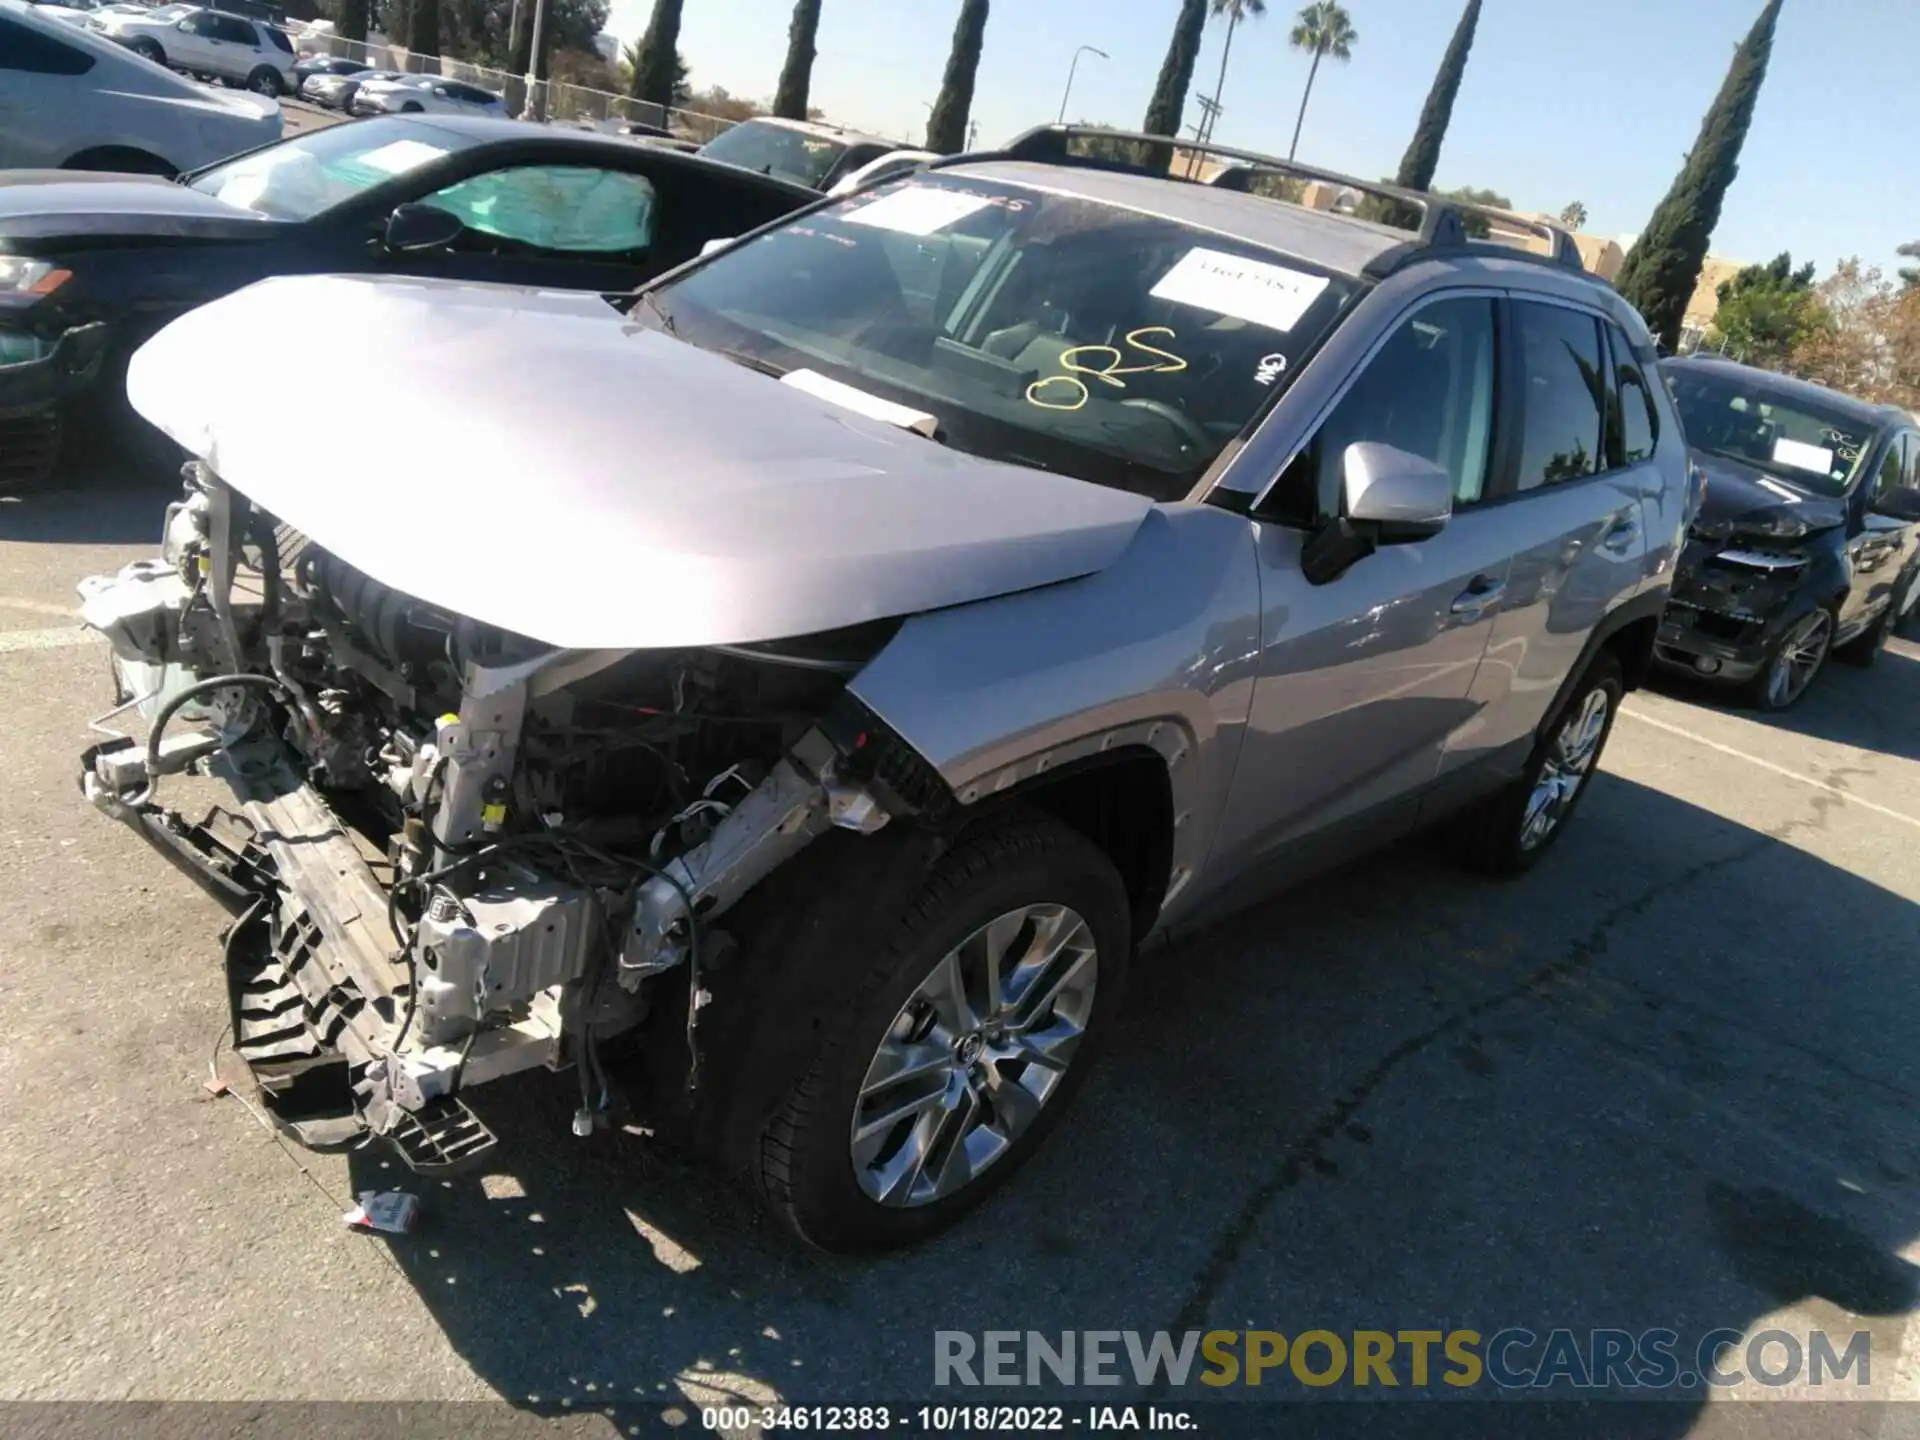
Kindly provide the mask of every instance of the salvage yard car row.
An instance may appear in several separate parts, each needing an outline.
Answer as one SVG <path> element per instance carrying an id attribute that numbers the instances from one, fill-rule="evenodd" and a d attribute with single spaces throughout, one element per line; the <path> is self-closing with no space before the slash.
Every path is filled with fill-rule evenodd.
<path id="1" fill-rule="evenodd" d="M 640 1121 L 740 1175 L 795 1234 L 832 1250 L 904 1245 L 956 1221 L 1042 1142 L 1103 1045 L 1136 957 L 1334 863 L 1423 829 L 1480 872 L 1515 875 L 1540 863 L 1580 807 L 1624 697 L 1662 662 L 1753 684 L 1762 705 L 1793 704 L 1833 647 L 1869 659 L 1914 596 L 1917 438 L 1908 418 L 1721 365 L 1660 360 L 1640 317 L 1546 224 L 1533 254 L 1474 239 L 1473 207 L 1216 146 L 1226 169 L 1204 184 L 1110 157 L 1142 139 L 1060 125 L 841 195 L 658 145 L 482 119 L 395 116 L 309 134 L 186 178 L 0 186 L 0 246 L 15 282 L 0 332 L 93 349 L 89 368 L 0 367 L 0 383 L 76 381 L 64 404 L 128 401 L 192 462 L 156 558 L 84 584 L 84 618 L 108 637 L 135 732 L 82 757 L 88 797 L 166 851 L 238 917 L 227 953 L 236 1043 L 279 1121 L 312 1145 L 385 1138 L 424 1171 L 477 1161 L 494 1143 L 462 1092 L 534 1067 L 572 1067 L 582 1135 L 611 1122 L 615 1037 L 633 1056 L 621 1079 Z M 253 340 L 317 312 L 354 336 L 354 366 L 311 352 L 288 362 L 304 404 L 356 412 L 359 461 L 287 444 Z M 1254 194 L 1268 175 L 1350 185 L 1417 219 L 1409 231 Z M 226 780 L 231 804 L 202 821 L 167 806 L 167 778 L 191 766 Z M 194 257 L 177 290 L 129 303 L 158 236 Z"/>

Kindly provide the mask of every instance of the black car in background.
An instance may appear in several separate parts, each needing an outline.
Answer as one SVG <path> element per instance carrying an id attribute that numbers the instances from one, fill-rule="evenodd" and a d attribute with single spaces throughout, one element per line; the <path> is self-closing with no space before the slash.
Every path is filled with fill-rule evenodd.
<path id="1" fill-rule="evenodd" d="M 151 442 L 158 438 L 142 424 L 94 424 L 126 420 L 123 370 L 132 351 L 174 316 L 262 278 L 285 274 L 374 272 L 606 292 L 626 291 L 699 254 L 705 243 L 746 233 L 819 198 L 802 185 L 632 140 L 508 120 L 406 115 L 311 131 L 173 181 L 138 176 L 15 171 L 0 181 L 0 329 L 0 485 L 43 479 L 77 411 L 83 432 Z M 323 343 L 324 323 L 290 316 L 287 332 L 258 336 L 264 365 L 275 343 Z"/>
<path id="2" fill-rule="evenodd" d="M 1920 427 L 1911 414 L 1893 407 L 1871 405 L 1810 383 L 1718 359 L 1662 360 L 1661 370 L 1674 397 L 1695 462 L 1705 472 L 1705 498 L 1680 560 L 1655 655 L 1662 663 L 1710 680 L 1745 686 L 1761 709 L 1783 710 L 1801 699 L 1829 656 L 1870 665 L 1888 634 L 1920 596 Z"/>

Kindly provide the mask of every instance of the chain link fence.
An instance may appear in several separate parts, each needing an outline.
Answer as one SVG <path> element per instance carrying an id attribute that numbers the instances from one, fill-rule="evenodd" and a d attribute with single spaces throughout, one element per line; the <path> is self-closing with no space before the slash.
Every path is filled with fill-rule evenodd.
<path id="1" fill-rule="evenodd" d="M 287 26 L 301 55 L 326 55 L 356 60 L 374 69 L 438 75 L 500 93 L 511 113 L 562 123 L 639 123 L 663 129 L 674 135 L 703 144 L 737 123 L 730 119 L 653 104 L 624 95 L 561 81 L 535 81 L 530 105 L 526 77 L 449 57 L 412 55 L 405 46 L 344 40 L 323 28 L 302 26 L 296 22 Z"/>

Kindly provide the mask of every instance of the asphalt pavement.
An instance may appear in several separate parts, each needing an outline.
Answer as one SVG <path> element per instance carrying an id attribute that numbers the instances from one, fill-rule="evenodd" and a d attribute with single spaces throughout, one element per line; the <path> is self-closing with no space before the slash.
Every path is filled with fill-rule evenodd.
<path id="1" fill-rule="evenodd" d="M 76 629 L 72 582 L 152 551 L 166 489 L 98 488 L 0 501 L 0 854 L 0 1399 L 506 1400 L 484 1413 L 533 1420 L 621 1406 L 634 1425 L 698 1426 L 701 1403 L 1014 1398 L 933 1389 L 935 1330 L 1474 1329 L 1596 1327 L 1871 1334 L 1873 1371 L 1870 1398 L 1920 1397 L 1911 1315 L 1920 1282 L 1920 644 L 1897 639 L 1870 672 L 1834 666 L 1799 711 L 1773 719 L 1686 691 L 1632 698 L 1579 820 L 1541 870 L 1514 884 L 1482 883 L 1414 843 L 1268 906 L 1144 967 L 1119 1040 L 1060 1131 L 1016 1182 L 954 1232 L 912 1253 L 854 1262 L 803 1252 L 722 1182 L 633 1136 L 571 1137 L 572 1078 L 537 1076 L 474 1097 L 503 1144 L 487 1172 L 442 1183 L 411 1182 L 378 1148 L 336 1158 L 294 1153 L 202 1083 L 226 1017 L 217 946 L 224 914 L 128 831 L 87 808 L 74 787 L 75 757 L 109 698 L 105 649 Z M 1778 1418 L 1694 1387 L 1678 1405 L 1617 1407 L 1558 1434 L 1777 1433 Z M 418 1233 L 392 1241 L 349 1231 L 339 1218 L 356 1189 L 416 1188 L 427 1206 Z M 1918 1407 L 1806 1408 L 1807 1434 L 1905 1434 Z"/>

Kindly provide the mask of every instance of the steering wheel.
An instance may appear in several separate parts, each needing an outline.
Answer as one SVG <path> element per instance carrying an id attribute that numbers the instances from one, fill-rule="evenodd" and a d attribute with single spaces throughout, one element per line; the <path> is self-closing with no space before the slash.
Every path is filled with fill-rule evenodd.
<path id="1" fill-rule="evenodd" d="M 1144 410 L 1167 422 L 1180 432 L 1195 450 L 1203 453 L 1214 446 L 1213 438 L 1195 421 L 1184 412 L 1167 402 L 1147 397 L 1134 397 L 1120 402 L 1121 406 Z"/>

